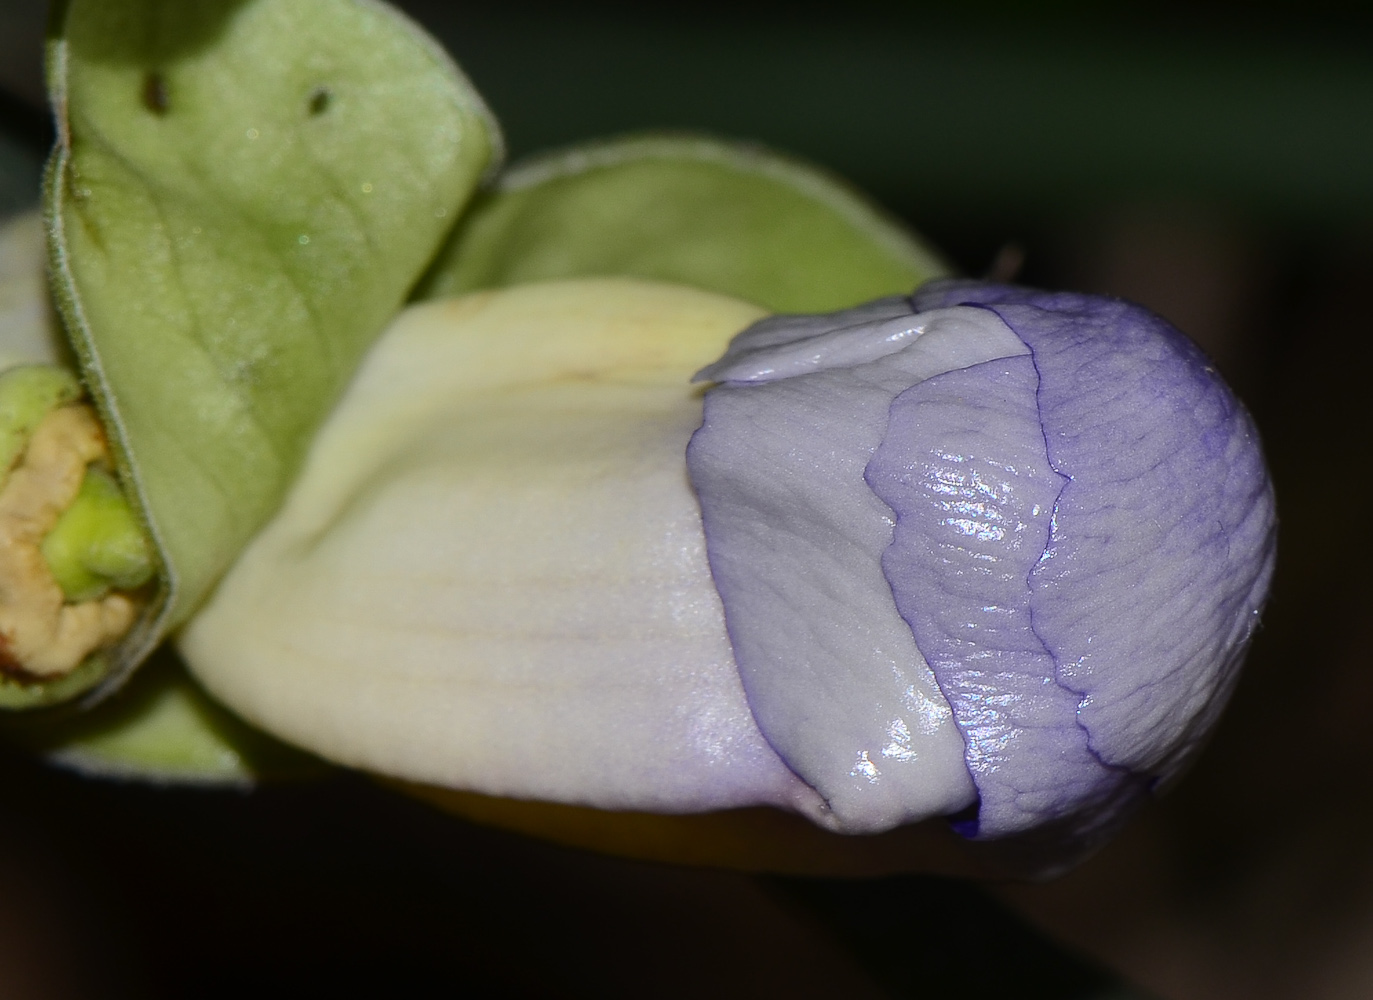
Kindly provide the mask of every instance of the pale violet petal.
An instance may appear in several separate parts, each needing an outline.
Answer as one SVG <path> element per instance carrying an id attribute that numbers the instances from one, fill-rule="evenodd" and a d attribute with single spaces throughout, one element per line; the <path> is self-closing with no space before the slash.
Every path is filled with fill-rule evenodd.
<path id="1" fill-rule="evenodd" d="M 894 294 L 852 307 L 828 313 L 806 314 L 781 313 L 764 317 L 733 337 L 721 358 L 714 362 L 708 369 L 723 363 L 731 363 L 739 356 L 766 348 L 785 345 L 823 333 L 912 314 L 913 310 L 908 296 Z"/>
<path id="2" fill-rule="evenodd" d="M 974 343 L 984 334 L 985 320 L 966 307 L 944 310 L 932 310 L 916 315 L 905 314 L 892 317 L 876 317 L 835 328 L 815 330 L 797 338 L 783 341 L 780 336 L 782 328 L 767 326 L 776 319 L 799 319 L 795 317 L 778 317 L 765 320 L 738 337 L 725 357 L 698 373 L 693 380 L 749 383 L 773 381 L 811 373 L 869 363 L 899 352 L 933 329 L 942 328 L 948 340 L 959 339 L 959 329 L 967 328 L 967 335 Z"/>
<path id="3" fill-rule="evenodd" d="M 892 400 L 913 382 L 985 360 L 1027 353 L 1024 344 L 984 309 L 950 310 L 908 346 L 873 363 L 761 383 L 718 386 L 707 395 L 704 422 L 688 449 L 688 466 L 702 506 L 711 563 L 750 703 L 764 733 L 795 771 L 822 793 L 846 830 L 873 831 L 970 806 L 976 794 L 963 761 L 964 744 L 947 705 L 895 604 L 879 562 L 892 537 L 892 514 L 864 482 L 864 467 L 885 434 Z M 876 343 L 883 337 L 880 320 L 868 330 Z"/>
<path id="4" fill-rule="evenodd" d="M 842 331 L 856 329 L 860 331 L 875 322 L 895 321 L 899 324 L 913 314 L 909 300 L 906 296 L 890 296 L 851 308 L 831 313 L 802 315 L 782 314 L 766 317 L 733 338 L 723 356 L 697 373 L 692 381 L 760 381 L 756 371 L 757 360 L 762 359 L 766 371 L 773 371 L 807 343 Z"/>

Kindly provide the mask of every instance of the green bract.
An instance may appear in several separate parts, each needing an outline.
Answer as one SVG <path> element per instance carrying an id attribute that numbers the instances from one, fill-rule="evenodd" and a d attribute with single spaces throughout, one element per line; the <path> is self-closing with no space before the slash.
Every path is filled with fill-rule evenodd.
<path id="1" fill-rule="evenodd" d="M 57 765 L 91 777 L 146 781 L 158 784 L 247 787 L 266 777 L 278 779 L 313 776 L 325 770 L 321 763 L 282 744 L 242 722 L 217 705 L 188 678 L 177 656 L 164 646 L 117 695 L 90 712 L 70 716 L 53 725 L 24 725 L 11 736 Z M 28 717 L 15 720 L 20 723 L 35 721 Z"/>
<path id="2" fill-rule="evenodd" d="M 839 180 L 814 167 L 751 146 L 695 136 L 645 135 L 587 144 L 532 159 L 509 170 L 473 205 L 420 288 L 421 299 L 545 280 L 587 276 L 630 276 L 674 282 L 741 298 L 779 312 L 823 312 L 911 289 L 927 280 L 949 274 L 949 268 L 901 226 Z"/>
<path id="3" fill-rule="evenodd" d="M 499 149 L 498 131 L 479 98 L 442 50 L 391 8 L 365 0 L 133 0 L 117 4 L 71 0 L 56 13 L 48 80 L 60 131 L 45 191 L 53 283 L 62 317 L 110 437 L 125 487 L 134 495 L 161 557 L 161 590 L 150 612 L 117 650 L 109 672 L 116 681 L 193 611 L 246 542 L 276 508 L 319 424 L 372 340 L 400 305 Z"/>
<path id="4" fill-rule="evenodd" d="M 214 704 L 192 682 L 173 653 L 167 651 L 113 698 L 92 710 L 60 720 L 11 717 L 6 733 L 58 764 L 92 775 L 175 783 L 247 785 L 262 777 L 290 776 L 318 770 L 317 765 L 235 719 Z M 57 402 L 67 402 L 79 387 L 56 363 L 67 361 L 58 327 L 47 305 L 41 220 L 35 212 L 0 223 L 0 418 L 4 416 L 6 394 L 22 387 L 18 401 L 32 403 L 34 389 L 46 384 L 60 388 Z M 7 704 L 24 704 L 54 697 L 50 688 L 6 682 L 0 691 Z M 65 682 L 73 691 L 102 665 L 96 661 Z M 23 415 L 28 406 L 19 406 L 9 412 Z"/>

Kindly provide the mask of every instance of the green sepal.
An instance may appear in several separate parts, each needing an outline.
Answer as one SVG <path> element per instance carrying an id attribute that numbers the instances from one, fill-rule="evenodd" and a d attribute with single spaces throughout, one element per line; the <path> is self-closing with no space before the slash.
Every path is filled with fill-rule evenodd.
<path id="1" fill-rule="evenodd" d="M 910 292 L 924 281 L 949 274 L 949 267 L 905 229 L 842 181 L 816 167 L 751 146 L 704 137 L 649 134 L 592 143 L 537 157 L 507 171 L 464 217 L 417 292 L 422 299 L 538 281 L 587 276 L 629 276 L 668 281 L 739 297 L 778 312 L 824 312 L 885 295 Z"/>
<path id="2" fill-rule="evenodd" d="M 194 609 L 282 498 L 316 429 L 374 338 L 398 308 L 501 147 L 498 132 L 479 97 L 440 48 L 395 10 L 369 0 L 70 0 L 55 13 L 48 82 L 60 133 L 44 185 L 54 294 L 89 388 L 105 424 L 120 472 L 160 554 L 160 588 L 148 614 L 112 656 L 111 687 Z"/>

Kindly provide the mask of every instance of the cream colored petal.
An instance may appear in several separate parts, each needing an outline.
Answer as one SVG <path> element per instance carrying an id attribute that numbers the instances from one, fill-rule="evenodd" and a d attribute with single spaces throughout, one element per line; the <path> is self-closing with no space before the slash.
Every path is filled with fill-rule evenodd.
<path id="1" fill-rule="evenodd" d="M 684 288 L 610 279 L 536 285 L 420 306 L 404 313 L 379 343 L 317 440 L 282 512 L 253 543 L 179 642 L 192 669 L 217 696 L 267 730 L 334 760 L 400 777 L 501 795 L 582 803 L 608 808 L 693 811 L 761 802 L 790 806 L 824 818 L 819 796 L 793 776 L 758 733 L 739 681 L 705 555 L 698 509 L 683 466 L 685 444 L 700 420 L 700 391 L 687 384 L 691 373 L 720 354 L 730 336 L 759 315 L 747 304 Z"/>

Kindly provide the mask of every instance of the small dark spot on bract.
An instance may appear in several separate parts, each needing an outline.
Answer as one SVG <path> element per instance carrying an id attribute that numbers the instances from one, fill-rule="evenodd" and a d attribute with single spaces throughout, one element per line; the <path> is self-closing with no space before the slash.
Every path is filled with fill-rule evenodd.
<path id="1" fill-rule="evenodd" d="M 158 115 L 163 115 L 168 111 L 169 99 L 167 83 L 165 77 L 158 71 L 148 71 L 144 77 L 141 98 L 144 105 L 148 110 Z"/>
<path id="2" fill-rule="evenodd" d="M 318 116 L 324 113 L 329 107 L 332 101 L 332 92 L 326 87 L 318 87 L 311 93 L 308 103 L 308 109 L 311 116 Z"/>

